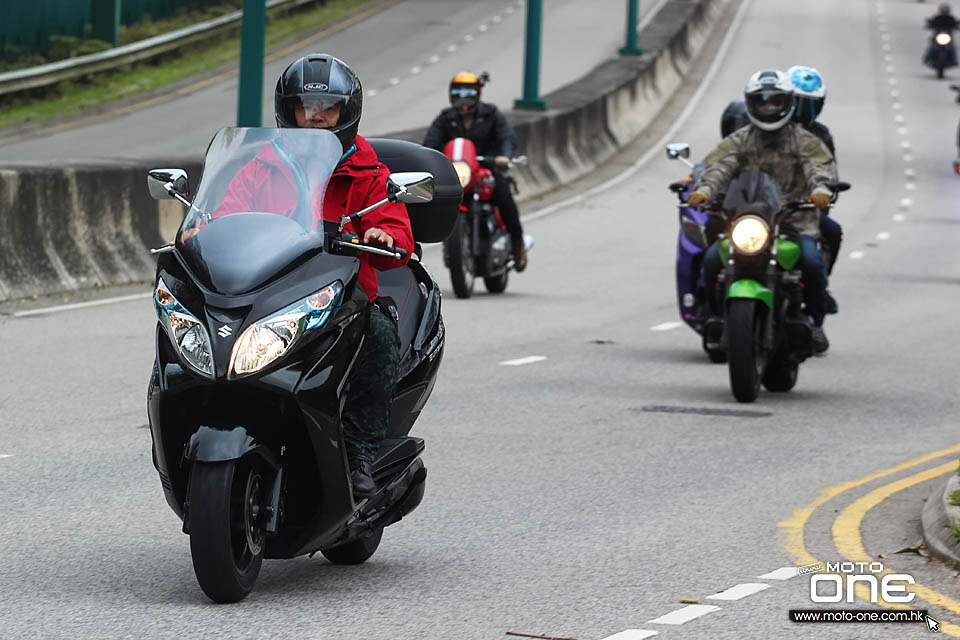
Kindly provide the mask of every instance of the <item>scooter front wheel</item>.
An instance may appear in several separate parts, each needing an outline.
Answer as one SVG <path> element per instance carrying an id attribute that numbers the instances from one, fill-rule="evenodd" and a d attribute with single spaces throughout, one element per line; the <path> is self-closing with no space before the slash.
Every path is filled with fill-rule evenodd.
<path id="1" fill-rule="evenodd" d="M 245 461 L 198 462 L 192 467 L 188 494 L 190 546 L 196 576 L 203 592 L 212 600 L 219 603 L 237 602 L 247 596 L 255 584 L 261 567 L 265 549 L 264 523 L 266 519 L 265 501 L 268 488 L 256 460 Z"/>

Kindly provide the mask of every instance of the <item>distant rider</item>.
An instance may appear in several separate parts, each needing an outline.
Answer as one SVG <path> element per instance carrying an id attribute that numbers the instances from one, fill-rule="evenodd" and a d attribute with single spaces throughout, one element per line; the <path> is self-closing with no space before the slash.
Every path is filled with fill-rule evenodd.
<path id="1" fill-rule="evenodd" d="M 950 3 L 943 2 L 939 5 L 937 14 L 926 19 L 926 28 L 939 32 L 951 33 L 960 27 L 960 22 L 952 15 Z"/>
<path id="2" fill-rule="evenodd" d="M 726 138 L 706 159 L 707 167 L 687 200 L 689 206 L 703 205 L 723 192 L 734 177 L 743 170 L 758 170 L 767 173 L 778 183 L 785 198 L 791 201 L 804 201 L 809 198 L 818 210 L 828 207 L 833 199 L 829 184 L 836 182 L 836 169 L 832 154 L 820 140 L 792 121 L 795 108 L 793 86 L 786 74 L 776 70 L 762 70 L 750 77 L 745 89 L 745 106 L 751 125 L 738 130 Z M 802 253 L 799 265 L 803 273 L 805 303 L 814 325 L 813 336 L 815 353 L 823 353 L 829 348 L 829 343 L 822 329 L 825 311 L 826 274 L 816 239 L 819 231 L 819 213 L 811 210 L 793 211 L 782 223 L 799 234 Z M 717 242 L 709 248 L 704 260 L 705 284 L 713 316 L 721 315 L 715 290 L 718 276 L 723 267 Z"/>
<path id="3" fill-rule="evenodd" d="M 344 62 L 327 54 L 312 54 L 291 63 L 279 78 L 275 90 L 275 113 L 278 128 L 327 128 L 340 140 L 343 154 L 329 182 L 321 204 L 315 203 L 314 216 L 321 208 L 323 220 L 339 221 L 341 215 L 354 213 L 384 199 L 389 172 L 370 144 L 357 133 L 362 110 L 362 88 L 358 77 Z M 370 471 L 379 445 L 386 435 L 400 363 L 400 340 L 394 312 L 378 296 L 378 271 L 400 267 L 405 261 L 358 251 L 359 266 L 358 285 L 372 303 L 367 331 L 359 354 L 350 375 L 346 401 L 341 412 L 344 439 L 354 496 L 358 500 L 371 497 L 378 491 Z M 290 169 L 270 143 L 232 179 L 215 217 L 241 211 L 282 212 L 295 206 L 296 193 L 289 178 Z M 366 244 L 372 242 L 405 249 L 408 256 L 414 252 L 414 242 L 409 218 L 404 204 L 389 203 L 346 225 L 345 230 L 358 234 Z"/>
<path id="4" fill-rule="evenodd" d="M 450 83 L 449 90 L 450 107 L 443 109 L 430 126 L 422 145 L 442 151 L 450 140 L 460 137 L 468 138 L 475 143 L 478 155 L 493 157 L 497 169 L 507 169 L 517 148 L 516 136 L 505 115 L 493 104 L 480 101 L 481 91 L 486 79 L 469 72 L 462 72 L 455 75 Z M 509 180 L 502 172 L 494 171 L 495 187 L 491 203 L 497 207 L 511 237 L 515 268 L 519 272 L 526 268 L 527 260 L 519 211 L 511 192 Z"/>
<path id="5" fill-rule="evenodd" d="M 794 88 L 795 105 L 794 121 L 800 124 L 803 128 L 817 136 L 828 148 L 836 161 L 835 145 L 829 128 L 818 119 L 825 103 L 826 95 L 826 86 L 819 72 L 811 67 L 795 66 L 787 71 Z M 828 276 L 831 274 L 839 254 L 843 233 L 841 225 L 833 218 L 829 216 L 830 208 L 820 210 L 820 225 L 821 243 L 827 245 L 829 260 L 826 267 Z M 837 313 L 837 304 L 828 290 L 827 295 L 827 313 Z"/>

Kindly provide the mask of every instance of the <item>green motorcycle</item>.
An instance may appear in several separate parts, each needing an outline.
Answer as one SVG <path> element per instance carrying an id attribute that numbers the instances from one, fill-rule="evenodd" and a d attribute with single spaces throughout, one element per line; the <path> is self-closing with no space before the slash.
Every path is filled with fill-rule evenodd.
<path id="1" fill-rule="evenodd" d="M 723 206 L 729 220 L 729 231 L 719 241 L 718 249 L 725 269 L 719 274 L 717 290 L 709 295 L 721 295 L 724 317 L 708 319 L 705 328 L 706 347 L 726 351 L 732 393 L 739 402 L 754 402 L 762 385 L 772 392 L 787 392 L 795 386 L 800 363 L 813 354 L 812 323 L 803 306 L 803 287 L 799 265 L 802 252 L 799 237 L 781 222 L 798 211 L 816 208 L 805 202 L 782 202 L 777 185 L 768 175 L 758 172 L 744 172 L 730 187 Z M 831 185 L 835 193 L 849 189 L 847 182 Z"/>

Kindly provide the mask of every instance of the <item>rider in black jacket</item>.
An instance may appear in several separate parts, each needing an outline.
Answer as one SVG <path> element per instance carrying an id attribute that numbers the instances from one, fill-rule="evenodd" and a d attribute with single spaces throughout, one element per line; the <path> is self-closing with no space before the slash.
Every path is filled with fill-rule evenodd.
<path id="1" fill-rule="evenodd" d="M 951 33 L 960 27 L 960 22 L 952 15 L 949 3 L 941 3 L 938 9 L 938 13 L 933 16 L 926 19 L 927 27 L 928 28 L 938 32 L 944 32 Z"/>
<path id="2" fill-rule="evenodd" d="M 495 105 L 480 101 L 480 94 L 485 79 L 469 72 L 460 72 L 452 79 L 450 85 L 450 97 L 451 107 L 446 108 L 435 118 L 425 137 L 422 145 L 442 151 L 447 142 L 458 137 L 466 137 L 475 143 L 478 155 L 494 157 L 496 166 L 501 169 L 508 167 L 517 147 L 517 141 L 513 129 L 503 113 Z M 509 182 L 503 173 L 494 171 L 495 187 L 492 203 L 497 207 L 511 237 L 516 271 L 524 271 L 527 261 L 518 209 L 511 192 Z"/>

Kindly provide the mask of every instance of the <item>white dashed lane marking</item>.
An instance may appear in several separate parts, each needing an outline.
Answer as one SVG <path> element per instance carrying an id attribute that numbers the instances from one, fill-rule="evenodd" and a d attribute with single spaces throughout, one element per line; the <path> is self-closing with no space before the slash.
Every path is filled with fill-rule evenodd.
<path id="1" fill-rule="evenodd" d="M 798 576 L 799 574 L 798 567 L 783 567 L 768 573 L 758 576 L 759 579 L 772 580 L 787 580 Z"/>
<path id="2" fill-rule="evenodd" d="M 865 253 L 861 251 L 854 251 L 850 253 L 850 258 L 855 260 L 864 258 Z"/>
<path id="3" fill-rule="evenodd" d="M 602 640 L 643 640 L 658 635 L 658 631 L 653 631 L 633 629 L 629 629 L 605 638 Z"/>
<path id="4" fill-rule="evenodd" d="M 543 356 L 529 356 L 527 357 L 500 362 L 499 365 L 510 366 L 522 366 L 547 360 L 547 357 Z"/>
<path id="5" fill-rule="evenodd" d="M 650 328 L 650 330 L 655 331 L 667 331 L 683 326 L 683 323 L 673 321 L 675 322 L 667 322 L 656 325 Z"/>
<path id="6" fill-rule="evenodd" d="M 905 189 L 909 191 L 915 191 L 917 187 L 916 188 L 916 184 L 912 182 L 909 182 L 905 184 Z"/>
<path id="7" fill-rule="evenodd" d="M 13 457 L 12 454 L 0 454 L 0 459 Z"/>
<path id="8" fill-rule="evenodd" d="M 761 583 L 743 583 L 730 588 L 718 593 L 708 596 L 707 599 L 731 601 L 735 601 L 770 588 L 770 585 Z"/>
<path id="9" fill-rule="evenodd" d="M 452 44 L 448 46 L 447 51 L 450 52 L 454 52 L 457 50 L 457 46 L 456 44 Z"/>
<path id="10" fill-rule="evenodd" d="M 649 621 L 648 623 L 670 625 L 680 625 L 707 614 L 721 609 L 719 606 L 694 604 L 682 608 L 655 619 Z"/>
<path id="11" fill-rule="evenodd" d="M 890 239 L 891 235 L 889 232 L 881 232 L 877 234 L 876 238 L 879 240 L 886 240 Z"/>
<path id="12" fill-rule="evenodd" d="M 906 216 L 902 214 L 895 214 L 892 219 L 896 222 L 903 222 L 906 218 Z"/>

